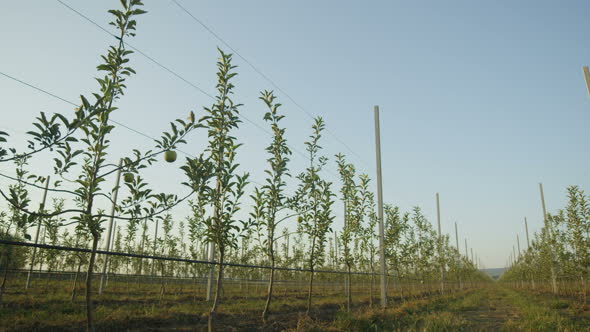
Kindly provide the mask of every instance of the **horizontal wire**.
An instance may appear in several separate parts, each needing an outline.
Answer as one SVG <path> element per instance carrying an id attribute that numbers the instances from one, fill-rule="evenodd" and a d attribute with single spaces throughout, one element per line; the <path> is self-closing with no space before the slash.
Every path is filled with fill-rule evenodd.
<path id="1" fill-rule="evenodd" d="M 57 99 L 69 104 L 77 107 L 78 105 L 73 102 L 32 84 L 12 76 L 0 71 L 0 75 L 2 75 L 10 79 L 43 93 Z M 112 119 L 109 120 L 114 123 L 137 134 L 149 139 L 155 141 L 157 140 L 153 137 L 122 123 Z M 192 158 L 197 158 L 193 155 L 180 149 L 175 149 L 178 151 Z M 248 180 L 251 182 L 260 186 L 264 186 L 258 182 L 253 180 Z"/>
<path id="2" fill-rule="evenodd" d="M 220 36 L 183 6 L 176 0 L 170 0 L 174 3 L 183 11 L 188 15 L 196 22 L 227 47 L 253 69 L 257 73 L 274 87 L 302 111 L 311 119 L 314 120 L 315 116 L 308 111 L 275 82 L 260 70 L 251 62 L 243 56 Z M 366 163 L 362 157 L 353 150 L 342 140 L 338 137 L 326 126 L 326 131 L 335 139 L 354 155 L 365 165 L 369 166 L 367 162 Z"/>
<path id="3" fill-rule="evenodd" d="M 170 74 L 184 82 L 211 99 L 215 100 L 215 97 L 208 93 L 197 85 L 155 59 L 143 51 L 132 45 L 127 42 L 122 42 L 127 46 L 143 56 L 159 67 L 170 73 Z M 55 0 L 93 25 L 97 27 L 102 31 L 114 38 L 118 39 L 118 37 L 79 11 L 68 5 L 61 0 Z M 238 116 L 258 129 L 272 137 L 273 135 L 271 132 L 254 121 L 239 112 Z M 308 157 L 304 152 L 291 145 L 287 144 L 291 150 L 295 152 L 305 159 Z M 328 168 L 325 171 L 338 179 L 338 175 Z"/>
<path id="4" fill-rule="evenodd" d="M 219 262 L 213 261 L 214 262 L 177 257 L 160 256 L 141 254 L 136 254 L 120 252 L 100 250 L 96 250 L 96 254 L 136 258 L 142 258 L 167 261 L 172 261 L 190 263 L 213 265 L 219 265 Z M 19 246 L 56 250 L 87 253 L 91 253 L 92 249 L 43 244 L 38 244 L 26 242 L 8 240 L 0 239 L 0 244 Z M 339 274 L 347 274 L 347 271 L 325 270 L 316 270 L 286 267 L 274 267 L 275 270 L 289 271 L 322 273 Z M 274 269 L 271 266 L 255 265 L 235 263 L 225 263 L 224 261 L 223 266 L 264 269 Z M 359 275 L 381 275 L 377 273 L 361 272 L 352 272 L 351 270 L 350 274 Z M 397 275 L 387 274 L 391 277 L 403 278 L 411 280 L 422 280 L 413 278 L 396 276 Z"/>

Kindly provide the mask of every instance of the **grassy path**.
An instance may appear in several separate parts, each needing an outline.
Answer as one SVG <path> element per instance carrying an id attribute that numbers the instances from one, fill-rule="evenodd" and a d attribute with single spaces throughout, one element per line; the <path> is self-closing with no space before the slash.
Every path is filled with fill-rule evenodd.
<path id="1" fill-rule="evenodd" d="M 441 314 L 446 313 L 455 317 L 455 322 L 460 320 L 461 324 L 453 326 L 455 330 L 476 331 L 590 331 L 590 322 L 566 309 L 574 305 L 550 296 L 543 297 L 502 287 L 496 284 L 492 284 L 488 287 L 475 291 L 462 298 L 450 302 L 447 308 L 442 309 Z"/>
<path id="2" fill-rule="evenodd" d="M 332 326 L 333 331 L 491 331 L 590 331 L 590 321 L 574 309 L 577 305 L 549 296 L 537 296 L 524 292 L 516 291 L 491 283 L 489 287 L 449 295 L 441 296 L 423 301 L 419 300 L 405 302 L 385 311 L 367 310 L 337 319 Z"/>
<path id="3" fill-rule="evenodd" d="M 489 286 L 444 295 L 432 294 L 418 298 L 393 299 L 389 308 L 384 311 L 377 307 L 369 308 L 367 298 L 355 297 L 353 313 L 345 313 L 343 297 L 332 294 L 317 294 L 310 317 L 304 316 L 306 296 L 297 293 L 281 294 L 276 297 L 268 324 L 262 324 L 260 317 L 263 295 L 245 297 L 233 296 L 226 298 L 220 309 L 220 331 L 442 331 L 590 331 L 590 306 L 548 294 L 513 290 L 491 282 Z M 164 299 L 159 300 L 158 288 L 129 292 L 111 287 L 109 293 L 103 294 L 97 304 L 98 330 L 103 331 L 167 331 L 171 330 L 196 331 L 206 330 L 206 315 L 209 305 L 202 297 L 195 298 L 193 289 L 169 289 Z M 0 309 L 0 331 L 82 331 L 84 321 L 83 308 L 78 301 L 71 303 L 67 292 L 38 287 L 27 292 L 22 291 L 12 292 Z"/>
<path id="4" fill-rule="evenodd" d="M 521 311 L 517 310 L 509 298 L 509 294 L 505 290 L 498 287 L 488 287 L 470 294 L 461 300 L 451 303 L 448 310 L 453 314 L 458 316 L 463 322 L 462 326 L 465 330 L 476 331 L 497 331 L 503 329 L 504 327 L 517 324 L 521 315 Z"/>

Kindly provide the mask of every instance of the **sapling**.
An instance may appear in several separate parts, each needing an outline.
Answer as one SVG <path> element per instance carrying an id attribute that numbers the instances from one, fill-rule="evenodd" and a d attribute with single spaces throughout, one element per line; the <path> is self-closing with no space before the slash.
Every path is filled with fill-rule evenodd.
<path id="1" fill-rule="evenodd" d="M 216 87 L 218 92 L 215 103 L 209 108 L 205 108 L 206 115 L 198 121 L 208 128 L 209 144 L 204 153 L 197 158 L 187 158 L 186 164 L 182 167 L 189 180 L 186 184 L 197 193 L 197 199 L 212 208 L 212 213 L 202 219 L 205 226 L 205 237 L 208 242 L 214 244 L 219 258 L 214 299 L 209 316 L 209 331 L 214 330 L 215 317 L 220 300 L 220 293 L 223 281 L 224 261 L 227 247 L 237 247 L 238 232 L 248 227 L 244 222 L 241 227 L 235 217 L 236 213 L 240 210 L 240 200 L 244 193 L 244 188 L 248 182 L 248 174 L 240 175 L 236 172 L 239 165 L 235 159 L 237 150 L 240 145 L 232 133 L 237 129 L 240 122 L 239 115 L 239 104 L 235 104 L 230 97 L 233 92 L 234 85 L 231 81 L 237 74 L 233 72 L 232 55 L 219 50 L 220 56 L 217 66 L 218 70 L 217 76 L 218 80 Z"/>
<path id="2" fill-rule="evenodd" d="M 365 209 L 363 198 L 359 194 L 358 187 L 355 181 L 355 168 L 353 164 L 345 162 L 345 156 L 341 154 L 336 154 L 336 160 L 342 184 L 341 191 L 342 200 L 345 208 L 344 215 L 344 224 L 340 236 L 343 251 L 342 258 L 347 270 L 346 281 L 346 296 L 347 300 L 346 304 L 347 311 L 350 312 L 352 299 L 351 280 L 351 270 L 354 263 L 355 263 L 354 256 L 351 251 L 351 242 L 356 241 L 362 228 L 361 224 L 363 220 Z"/>
<path id="3" fill-rule="evenodd" d="M 122 10 L 109 10 L 115 19 L 111 23 L 117 30 L 117 44 L 110 47 L 102 58 L 104 62 L 97 67 L 99 72 L 106 72 L 105 76 L 97 78 L 99 85 L 98 92 L 93 94 L 95 100 L 92 104 L 85 96 L 81 96 L 81 103 L 72 120 L 59 113 L 49 117 L 41 113 L 34 125 L 36 129 L 27 133 L 33 138 L 27 142 L 29 152 L 17 155 L 15 149 L 10 150 L 16 156 L 9 158 L 4 158 L 1 162 L 32 156 L 41 151 L 49 149 L 55 151 L 54 166 L 54 173 L 62 178 L 75 169 L 80 171 L 73 182 L 77 187 L 74 191 L 60 190 L 74 196 L 75 208 L 66 208 L 62 211 L 38 213 L 29 211 L 27 197 L 19 194 L 16 190 L 10 190 L 8 195 L 0 189 L 0 194 L 16 209 L 25 212 L 26 222 L 30 222 L 39 217 L 51 217 L 62 214 L 75 214 L 72 220 L 82 226 L 92 238 L 91 250 L 86 277 L 86 310 L 88 330 L 94 330 L 92 291 L 92 282 L 98 244 L 103 230 L 102 224 L 108 216 L 100 207 L 99 197 L 110 199 L 109 195 L 103 192 L 101 185 L 110 174 L 118 171 L 121 167 L 107 163 L 107 157 L 110 144 L 109 136 L 114 128 L 110 120 L 112 113 L 118 109 L 113 105 L 123 94 L 126 87 L 126 78 L 135 73 L 133 69 L 127 65 L 131 51 L 126 49 L 125 39 L 135 35 L 136 24 L 135 17 L 146 12 L 138 7 L 142 6 L 141 0 L 121 0 Z M 188 133 L 201 126 L 191 121 L 176 120 L 171 126 L 171 132 L 164 132 L 162 139 L 155 142 L 156 152 L 148 151 L 144 153 L 134 150 L 134 157 L 125 157 L 123 167 L 126 173 L 138 174 L 139 170 L 152 164 L 156 155 L 174 149 L 176 145 L 186 143 L 184 139 Z M 115 217 L 119 219 L 133 220 L 129 218 Z M 158 198 L 149 196 L 148 200 Z M 135 175 L 133 181 L 137 181 Z"/>
<path id="4" fill-rule="evenodd" d="M 25 262 L 26 255 L 26 251 L 24 247 L 0 244 L 0 279 L 1 277 L 0 286 L 0 305 L 2 305 L 2 300 L 5 290 L 8 279 L 8 273 L 10 270 L 19 269 L 23 267 Z M 22 241 L 22 238 L 12 235 L 5 233 L 0 233 L 0 240 L 17 241 Z"/>
<path id="5" fill-rule="evenodd" d="M 417 252 L 418 256 L 416 261 L 419 278 L 423 281 L 430 277 L 433 272 L 433 265 L 431 260 L 434 258 L 436 235 L 432 226 L 423 214 L 419 207 L 413 208 L 412 220 L 414 223 L 417 235 Z"/>
<path id="6" fill-rule="evenodd" d="M 535 233 L 530 245 L 520 259 L 513 259 L 511 268 L 502 275 L 502 281 L 513 283 L 516 287 L 521 280 L 527 278 L 531 280 L 531 287 L 536 287 L 534 282 L 545 282 L 550 283 L 552 290 L 560 293 L 569 292 L 581 294 L 581 301 L 586 303 L 587 283 L 590 255 L 590 211 L 586 195 L 578 186 L 571 186 L 567 188 L 568 201 L 564 210 L 559 210 L 554 214 L 546 213 L 545 223 L 540 233 Z M 561 287 L 555 287 L 557 283 L 553 277 L 556 272 L 565 277 L 571 277 L 579 283 L 581 289 L 573 289 L 574 284 L 565 282 L 563 276 L 560 281 Z M 559 266 L 559 271 L 553 271 L 554 266 Z"/>
<path id="7" fill-rule="evenodd" d="M 311 308 L 314 274 L 314 270 L 317 264 L 323 260 L 325 253 L 326 236 L 331 230 L 331 225 L 334 219 L 332 212 L 333 198 L 334 194 L 331 190 L 331 183 L 321 178 L 320 173 L 327 161 L 326 157 L 318 155 L 320 148 L 319 141 L 325 126 L 321 117 L 316 118 L 312 127 L 313 131 L 309 141 L 305 143 L 309 158 L 310 166 L 298 176 L 299 184 L 296 194 L 297 203 L 296 208 L 301 217 L 298 220 L 298 226 L 302 233 L 306 234 L 310 243 L 308 250 L 307 263 L 307 267 L 310 271 L 309 276 L 307 307 L 306 313 L 309 314 Z"/>
<path id="8" fill-rule="evenodd" d="M 47 231 L 47 235 L 50 244 L 54 245 L 58 245 L 59 239 L 59 226 L 65 223 L 65 219 L 63 217 L 58 215 L 51 218 L 44 218 L 44 225 Z M 49 271 L 57 269 L 58 261 L 59 251 L 55 250 L 49 250 L 44 253 L 47 259 L 47 268 Z M 64 209 L 65 204 L 65 200 L 60 198 L 56 199 L 52 199 L 53 211 L 60 211 Z"/>
<path id="9" fill-rule="evenodd" d="M 367 174 L 361 174 L 360 176 L 359 193 L 366 207 L 366 215 L 367 221 L 360 231 L 361 246 L 363 253 L 367 255 L 370 275 L 369 298 L 370 298 L 369 303 L 371 307 L 373 304 L 373 292 L 375 280 L 375 260 L 378 248 L 375 242 L 377 238 L 376 228 L 378 223 L 378 216 L 376 212 L 376 207 L 374 195 L 368 188 L 370 180 Z"/>
<path id="10" fill-rule="evenodd" d="M 263 91 L 260 98 L 265 104 L 268 109 L 265 113 L 263 118 L 270 124 L 273 135 L 273 139 L 270 145 L 266 149 L 270 156 L 267 160 L 269 167 L 265 172 L 267 176 L 264 186 L 255 189 L 255 194 L 251 196 L 255 203 L 255 207 L 250 216 L 254 219 L 260 234 L 263 230 L 265 234 L 261 243 L 261 249 L 268 259 L 270 264 L 269 278 L 266 302 L 262 314 L 263 321 L 265 321 L 268 315 L 272 297 L 275 273 L 276 253 L 275 237 L 276 228 L 280 222 L 286 218 L 279 219 L 278 214 L 289 207 L 288 199 L 284 194 L 286 183 L 285 178 L 289 176 L 287 164 L 288 164 L 291 151 L 286 142 L 285 135 L 285 129 L 279 126 L 280 121 L 285 117 L 278 112 L 280 104 L 275 102 L 275 97 L 273 92 Z"/>

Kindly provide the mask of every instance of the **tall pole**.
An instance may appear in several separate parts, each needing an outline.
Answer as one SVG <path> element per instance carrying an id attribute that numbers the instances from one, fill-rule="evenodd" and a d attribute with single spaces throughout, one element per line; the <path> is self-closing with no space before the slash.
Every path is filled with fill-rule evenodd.
<path id="1" fill-rule="evenodd" d="M 44 245 L 45 243 L 47 228 L 46 224 L 44 227 L 43 225 L 43 229 L 42 236 L 40 242 L 40 243 Z M 44 256 L 42 256 L 40 257 L 39 266 L 39 271 L 41 271 L 43 270 Z"/>
<path id="2" fill-rule="evenodd" d="M 458 253 L 460 254 L 460 250 L 458 238 L 458 231 L 457 224 L 455 221 L 455 229 L 456 241 L 456 245 Z"/>
<path id="3" fill-rule="evenodd" d="M 32 274 L 35 262 L 37 248 L 33 246 L 33 251 L 29 271 L 27 276 L 26 289 L 30 288 Z M 48 188 L 50 180 L 50 175 L 46 179 L 46 183 L 39 210 L 41 213 L 44 210 L 47 196 Z M 35 244 L 38 244 L 40 229 L 42 222 L 42 218 L 38 216 L 38 222 L 36 232 L 35 240 Z"/>
<path id="4" fill-rule="evenodd" d="M 115 240 L 117 236 L 116 220 L 115 222 L 114 220 L 113 227 L 113 234 L 111 239 L 111 243 L 112 243 L 114 249 L 116 249 L 115 246 L 116 243 Z M 109 267 L 108 267 L 113 275 L 115 272 L 112 268 L 112 261 L 109 261 Z M 108 274 L 107 272 L 107 279 L 106 277 L 105 287 L 107 283 L 108 285 L 108 279 L 109 281 Z"/>
<path id="5" fill-rule="evenodd" d="M 208 274 L 207 286 L 206 301 L 212 301 L 213 297 L 214 274 L 215 270 L 215 264 L 210 264 L 210 268 Z M 215 252 L 216 248 L 215 243 L 211 241 L 210 243 L 209 241 L 208 254 L 209 254 L 208 261 L 210 262 L 214 262 L 215 260 Z"/>
<path id="6" fill-rule="evenodd" d="M 583 66 L 582 68 L 584 76 L 584 78 L 588 92 L 589 96 L 590 94 L 590 70 L 588 66 Z"/>
<path id="7" fill-rule="evenodd" d="M 459 267 L 458 265 L 459 269 L 461 267 L 460 250 L 458 236 L 458 231 L 457 224 L 455 221 L 455 228 L 456 242 L 457 252 L 459 256 L 459 262 L 458 260 Z M 462 289 L 462 284 L 461 275 L 460 271 L 458 274 L 459 288 Z"/>
<path id="8" fill-rule="evenodd" d="M 515 247 L 513 244 L 513 258 L 515 263 L 516 263 L 517 257 Z"/>
<path id="9" fill-rule="evenodd" d="M 544 222 L 545 227 L 546 227 L 549 240 L 549 244 L 552 240 L 552 229 L 548 221 L 544 196 L 543 188 L 542 183 L 539 183 L 539 187 L 540 191 L 542 207 Z M 553 249 L 551 243 L 549 247 L 552 261 L 550 267 L 552 283 L 553 293 L 556 294 L 558 290 L 557 285 L 557 281 L 555 267 L 555 261 Z"/>
<path id="10" fill-rule="evenodd" d="M 525 228 L 527 244 L 527 251 L 530 247 L 529 236 L 528 224 L 527 219 L 528 218 L 524 217 Z M 533 290 L 535 287 L 535 285 L 533 275 L 531 271 L 530 277 L 531 281 L 531 286 Z M 526 264 L 526 259 L 525 262 Z M 527 264 L 528 266 L 528 263 Z"/>
<path id="11" fill-rule="evenodd" d="M 335 254 L 336 266 L 338 266 L 338 251 L 339 249 L 337 235 L 337 231 L 334 231 L 334 242 Z"/>
<path id="12" fill-rule="evenodd" d="M 520 243 L 518 234 L 516 235 L 517 241 L 518 257 L 520 260 L 521 254 Z"/>
<path id="13" fill-rule="evenodd" d="M 345 276 L 344 281 L 344 285 L 345 295 L 347 299 L 347 310 L 349 313 L 350 309 L 350 305 L 352 296 L 351 297 L 350 287 L 350 283 L 349 281 L 350 277 L 348 273 Z M 344 211 L 344 229 L 346 229 L 347 223 L 348 222 L 347 217 L 347 204 L 345 199 L 343 203 Z M 348 272 L 348 265 L 349 263 L 347 261 L 348 257 L 344 257 L 345 265 L 345 269 L 346 267 Z M 346 253 L 346 247 L 345 249 L 345 255 Z"/>
<path id="14" fill-rule="evenodd" d="M 290 234 L 288 233 L 287 232 L 286 239 L 286 250 L 285 255 L 287 261 L 289 258 L 289 238 Z"/>
<path id="15" fill-rule="evenodd" d="M 441 282 L 440 289 L 441 293 L 444 293 L 445 273 L 443 253 L 442 247 L 442 239 L 440 211 L 439 194 L 437 191 L 436 196 L 437 219 L 438 227 L 438 242 L 439 260 L 440 264 Z"/>
<path id="16" fill-rule="evenodd" d="M 468 260 L 469 258 L 468 247 L 467 243 L 467 239 L 465 237 L 465 256 Z"/>
<path id="17" fill-rule="evenodd" d="M 109 225 L 107 233 L 107 241 L 105 250 L 108 252 L 110 250 L 111 240 L 111 236 L 113 228 L 114 216 L 116 208 L 116 204 L 117 200 L 120 181 L 121 170 L 123 162 L 122 157 L 119 162 L 115 183 L 115 186 L 113 196 L 110 216 Z M 100 284 L 99 289 L 99 294 L 102 294 L 105 286 L 106 280 L 107 269 L 109 257 L 108 253 L 105 257 L 105 260 L 103 266 Z"/>
<path id="18" fill-rule="evenodd" d="M 156 223 L 154 231 L 153 248 L 153 255 L 156 256 L 157 245 L 158 237 L 157 235 L 158 233 L 159 220 L 160 219 L 156 218 Z M 155 259 L 152 259 L 152 263 L 151 276 L 152 282 L 155 275 L 155 267 L 156 263 Z"/>
<path id="19" fill-rule="evenodd" d="M 378 214 L 379 230 L 379 239 L 380 261 L 380 270 L 381 301 L 381 305 L 384 309 L 387 305 L 386 280 L 386 264 L 385 259 L 384 236 L 383 213 L 382 183 L 381 153 L 380 136 L 379 111 L 379 106 L 375 106 L 374 109 L 375 131 L 376 155 L 377 181 Z"/>
<path id="20" fill-rule="evenodd" d="M 524 219 L 526 235 L 527 243 L 527 250 L 528 248 L 529 247 L 530 247 L 529 237 L 529 233 L 528 228 L 527 218 L 525 217 Z"/>

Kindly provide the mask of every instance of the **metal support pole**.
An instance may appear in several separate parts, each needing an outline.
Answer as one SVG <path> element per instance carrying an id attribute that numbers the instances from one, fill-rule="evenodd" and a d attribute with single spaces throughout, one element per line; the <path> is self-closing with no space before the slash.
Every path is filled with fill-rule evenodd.
<path id="1" fill-rule="evenodd" d="M 515 264 L 517 260 L 516 249 L 515 251 L 515 247 L 513 244 L 513 257 Z"/>
<path id="2" fill-rule="evenodd" d="M 375 131 L 376 153 L 377 181 L 378 214 L 379 230 L 380 267 L 381 304 L 384 309 L 387 305 L 386 273 L 385 249 L 384 246 L 384 235 L 383 214 L 382 181 L 381 155 L 380 136 L 379 111 L 379 107 L 375 105 L 374 109 Z"/>
<path id="3" fill-rule="evenodd" d="M 530 246 L 529 237 L 529 233 L 527 220 L 526 216 L 524 219 L 526 235 L 527 243 L 527 250 Z"/>
<path id="4" fill-rule="evenodd" d="M 436 193 L 436 204 L 437 212 L 438 234 L 438 242 L 439 260 L 440 264 L 441 282 L 440 289 L 441 293 L 444 293 L 445 279 L 445 272 L 443 252 L 442 248 L 443 246 L 442 234 L 441 229 L 440 212 L 439 193 Z"/>
<path id="5" fill-rule="evenodd" d="M 347 308 L 348 312 L 350 310 L 350 306 L 349 299 L 351 299 L 351 296 L 349 287 L 349 280 L 348 280 L 350 276 L 348 274 L 344 274 L 344 287 L 345 295 L 347 299 Z M 345 199 L 343 203 L 344 211 L 344 227 L 343 232 L 346 228 L 347 224 L 347 204 Z M 345 257 L 344 259 L 345 265 L 345 270 L 348 266 L 348 264 L 347 259 L 350 257 Z M 345 247 L 345 254 L 348 254 L 349 254 L 351 250 L 349 248 L 348 253 L 347 252 Z"/>
<path id="6" fill-rule="evenodd" d="M 37 249 L 34 246 L 29 271 L 27 276 L 26 289 L 30 288 L 32 274 L 35 262 Z M 48 188 L 50 181 L 50 175 L 46 179 L 46 184 L 42 198 L 42 201 L 40 205 L 39 211 L 41 212 L 44 210 L 47 196 Z M 35 240 L 34 244 L 38 244 L 40 229 L 42 223 L 42 219 L 43 218 L 39 217 L 36 231 Z"/>
<path id="7" fill-rule="evenodd" d="M 590 70 L 588 66 L 584 66 L 582 67 L 584 78 L 588 92 L 589 96 L 590 94 Z"/>
<path id="8" fill-rule="evenodd" d="M 550 244 L 553 236 L 551 226 L 548 221 L 545 202 L 543 188 L 542 183 L 539 183 L 543 215 L 544 220 L 544 224 L 547 229 L 549 239 Z M 551 259 L 552 260 L 550 268 L 551 274 L 553 293 L 557 294 L 558 291 L 556 274 L 555 267 L 555 259 L 553 249 L 551 245 L 549 247 Z"/>
<path id="9" fill-rule="evenodd" d="M 286 260 L 290 259 L 289 258 L 289 238 L 290 234 L 288 233 L 287 232 L 286 239 L 286 253 L 285 251 Z"/>
<path id="10" fill-rule="evenodd" d="M 113 246 L 114 249 L 115 247 L 115 240 L 117 237 L 117 232 L 116 223 L 116 219 L 113 224 L 113 234 L 111 238 L 111 242 Z M 115 273 L 115 271 L 113 271 L 112 264 L 113 264 L 111 260 L 109 260 L 107 269 L 111 269 L 111 273 Z M 108 285 L 109 277 L 108 271 L 106 275 L 105 287 Z"/>
<path id="11" fill-rule="evenodd" d="M 111 236 L 113 227 L 114 217 L 115 212 L 120 180 L 121 170 L 123 162 L 123 159 L 120 159 L 119 163 L 116 177 L 114 190 L 112 203 L 109 223 L 109 227 L 107 233 L 107 241 L 105 250 L 110 251 L 111 240 Z M 103 266 L 100 285 L 99 288 L 99 294 L 103 293 L 106 281 L 107 267 L 108 265 L 109 255 L 105 255 L 105 260 Z"/>
<path id="12" fill-rule="evenodd" d="M 207 287 L 206 297 L 206 301 L 212 301 L 213 297 L 214 274 L 215 270 L 215 265 L 211 264 L 208 274 Z M 209 244 L 209 250 L 208 248 L 209 254 L 208 261 L 210 262 L 214 262 L 215 260 L 215 254 L 216 248 L 215 243 L 211 242 Z"/>
<path id="13" fill-rule="evenodd" d="M 157 244 L 157 236 L 158 232 L 159 220 L 160 219 L 156 218 L 156 223 L 154 232 L 153 247 L 153 255 L 156 256 Z M 154 259 L 152 259 L 151 277 L 152 281 L 155 276 L 155 266 L 156 264 Z"/>
<path id="14" fill-rule="evenodd" d="M 469 258 L 468 247 L 467 243 L 467 239 L 465 237 L 465 255 L 468 260 Z"/>
<path id="15" fill-rule="evenodd" d="M 520 259 L 521 255 L 520 243 L 518 234 L 516 235 L 517 239 L 517 243 L 518 255 L 518 259 Z"/>
<path id="16" fill-rule="evenodd" d="M 336 258 L 336 266 L 338 266 L 338 232 L 336 231 L 334 231 L 334 255 Z"/>
<path id="17" fill-rule="evenodd" d="M 41 244 L 45 244 L 46 235 L 47 229 L 47 225 L 43 226 L 43 230 L 42 235 L 40 242 Z M 43 270 L 44 256 L 41 255 L 39 263 L 39 271 L 41 271 Z"/>
<path id="18" fill-rule="evenodd" d="M 460 250 L 458 238 L 458 231 L 457 224 L 455 221 L 455 227 L 456 243 L 457 251 L 459 256 L 459 260 L 458 262 L 459 266 L 458 267 L 460 268 L 462 264 L 461 263 L 460 254 Z M 460 271 L 458 274 L 459 288 L 462 289 L 462 284 L 461 275 Z"/>

